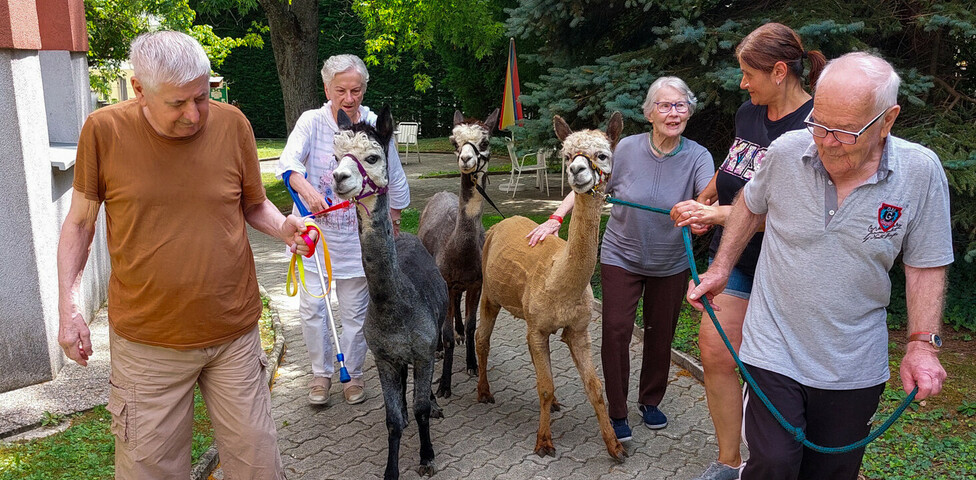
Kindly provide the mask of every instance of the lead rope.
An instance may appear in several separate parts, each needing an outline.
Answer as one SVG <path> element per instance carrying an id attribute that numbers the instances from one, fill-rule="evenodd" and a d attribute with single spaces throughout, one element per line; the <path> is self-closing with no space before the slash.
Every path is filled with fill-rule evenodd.
<path id="1" fill-rule="evenodd" d="M 837 447 L 826 447 L 815 444 L 808 440 L 804 430 L 789 423 L 771 402 L 758 386 L 753 378 L 739 358 L 706 297 L 702 295 L 701 300 L 706 311 L 747 383 L 781 426 L 803 445 L 815 451 L 826 454 L 836 454 L 847 453 L 864 447 L 869 443 L 885 433 L 905 411 L 914 399 L 918 390 L 917 386 L 912 390 L 883 424 L 861 440 L 845 446 Z M 693 279 L 696 285 L 700 284 L 692 248 L 691 235 L 689 227 L 685 225 L 682 230 L 685 252 L 688 259 Z M 609 195 L 605 195 L 604 199 L 607 203 L 626 206 L 663 214 L 669 215 L 671 211 L 617 199 Z"/>

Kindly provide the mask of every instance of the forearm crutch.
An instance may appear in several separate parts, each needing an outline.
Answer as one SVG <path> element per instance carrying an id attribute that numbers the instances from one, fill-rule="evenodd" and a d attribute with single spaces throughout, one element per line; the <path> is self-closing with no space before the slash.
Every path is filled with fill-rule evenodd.
<path id="1" fill-rule="evenodd" d="M 327 319 L 332 335 L 336 352 L 336 358 L 340 366 L 339 373 L 340 383 L 348 383 L 351 379 L 344 362 L 344 356 L 341 350 L 339 338 L 335 324 L 329 296 L 331 289 L 330 283 L 326 283 L 326 278 L 323 272 L 323 263 L 315 253 L 314 244 L 307 235 L 303 234 L 303 238 L 309 245 L 310 251 L 308 255 L 314 257 L 317 271 L 323 291 L 322 298 L 326 305 Z M 313 221 L 315 217 L 331 210 L 348 206 L 348 202 L 342 202 L 347 205 L 340 204 L 312 215 L 305 206 L 297 193 L 290 185 L 290 175 L 295 172 L 288 170 L 282 175 L 283 181 L 299 212 L 305 221 L 306 228 L 305 233 L 314 228 L 318 233 L 318 237 L 321 244 L 328 273 L 328 281 L 332 281 L 331 263 L 326 244 L 321 232 Z M 304 290 L 305 287 L 304 280 L 304 269 L 300 258 L 295 254 L 293 258 L 290 270 L 294 269 L 296 256 L 298 261 L 297 273 L 302 277 L 301 283 Z M 289 284 L 293 277 L 290 272 L 289 277 Z M 305 289 L 311 296 L 319 297 L 309 292 Z"/>

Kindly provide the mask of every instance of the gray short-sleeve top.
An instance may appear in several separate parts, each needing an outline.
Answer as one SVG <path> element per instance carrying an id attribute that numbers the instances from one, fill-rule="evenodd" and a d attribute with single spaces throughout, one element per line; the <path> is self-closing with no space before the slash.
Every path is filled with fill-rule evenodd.
<path id="1" fill-rule="evenodd" d="M 904 263 L 918 268 L 945 266 L 953 261 L 949 215 L 949 194 L 945 173 L 936 154 L 923 146 L 888 135 L 877 174 L 852 191 L 838 208 L 836 190 L 817 153 L 811 134 L 805 130 L 785 134 L 768 148 L 766 162 L 743 190 L 746 205 L 753 213 L 766 214 L 765 234 L 744 326 L 740 356 L 744 362 L 785 375 L 806 386 L 834 390 L 865 388 L 885 382 L 889 377 L 886 314 L 891 288 L 888 272 L 901 252 Z"/>
<path id="2" fill-rule="evenodd" d="M 685 137 L 681 151 L 670 157 L 657 156 L 650 147 L 650 132 L 626 137 L 620 141 L 614 151 L 612 173 L 608 188 L 613 196 L 630 202 L 666 209 L 681 201 L 695 198 L 707 185 L 715 171 L 711 154 L 701 145 Z M 661 277 L 676 274 L 688 268 L 681 232 L 666 215 L 614 204 L 603 238 L 601 252 L 601 263 L 620 267 L 636 274 Z"/>

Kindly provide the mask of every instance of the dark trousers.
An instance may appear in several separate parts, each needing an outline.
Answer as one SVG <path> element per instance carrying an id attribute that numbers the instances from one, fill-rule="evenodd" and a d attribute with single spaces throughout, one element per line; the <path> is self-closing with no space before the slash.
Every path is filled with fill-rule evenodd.
<path id="1" fill-rule="evenodd" d="M 802 385 L 788 377 L 747 364 L 747 369 L 772 403 L 792 425 L 803 428 L 810 442 L 825 447 L 837 447 L 853 443 L 866 437 L 870 430 L 869 422 L 877 407 L 885 384 L 854 390 L 823 390 Z M 746 440 L 750 454 L 741 478 L 770 480 L 789 479 L 806 479 L 857 480 L 864 448 L 842 454 L 823 454 L 805 447 L 783 428 L 749 387 L 746 391 L 746 402 L 743 420 Z"/>
<path id="2" fill-rule="evenodd" d="M 619 267 L 601 264 L 601 280 L 603 292 L 603 307 L 601 356 L 610 418 L 620 418 L 627 417 L 627 401 L 630 367 L 630 357 L 629 346 L 632 339 L 638 301 L 643 296 L 644 337 L 638 399 L 639 404 L 657 406 L 663 398 L 668 384 L 670 363 L 670 350 L 683 298 L 687 288 L 689 270 L 666 277 L 651 277 L 635 274 Z"/>

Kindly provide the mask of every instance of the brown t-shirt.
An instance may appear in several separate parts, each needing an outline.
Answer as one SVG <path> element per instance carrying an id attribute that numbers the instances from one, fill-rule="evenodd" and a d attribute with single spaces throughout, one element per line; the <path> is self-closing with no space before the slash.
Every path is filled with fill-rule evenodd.
<path id="1" fill-rule="evenodd" d="M 165 139 L 155 132 L 135 99 L 97 110 L 88 117 L 80 135 L 73 187 L 91 200 L 104 202 L 107 222 L 107 237 L 112 269 L 109 284 L 109 319 L 111 327 L 122 337 L 138 343 L 181 349 L 200 348 L 228 342 L 254 327 L 262 311 L 252 253 L 247 237 L 243 207 L 265 201 L 252 129 L 243 114 L 234 107 L 211 101 L 208 121 L 199 132 L 185 139 Z"/>

